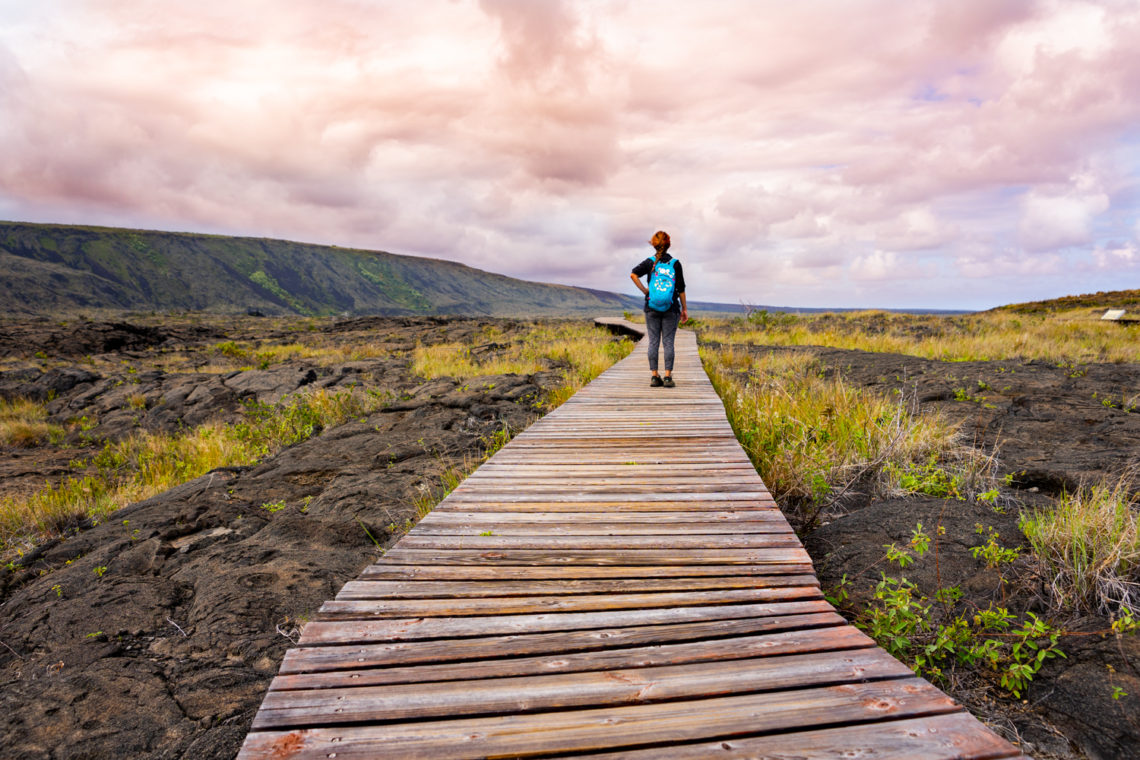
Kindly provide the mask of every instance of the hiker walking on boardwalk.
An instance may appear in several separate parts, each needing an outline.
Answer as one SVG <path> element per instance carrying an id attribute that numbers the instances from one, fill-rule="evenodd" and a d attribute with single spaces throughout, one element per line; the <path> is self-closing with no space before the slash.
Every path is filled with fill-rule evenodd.
<path id="1" fill-rule="evenodd" d="M 667 252 L 670 246 L 670 237 L 665 231 L 657 231 L 649 242 L 655 248 L 655 256 L 646 259 L 633 268 L 630 278 L 646 296 L 645 315 L 648 338 L 648 357 L 652 387 L 675 387 L 671 376 L 674 362 L 674 343 L 677 326 L 688 319 L 685 284 L 681 263 Z M 658 354 L 661 342 L 664 342 L 664 380 L 658 373 Z M 648 276 L 647 285 L 641 282 L 641 276 Z"/>

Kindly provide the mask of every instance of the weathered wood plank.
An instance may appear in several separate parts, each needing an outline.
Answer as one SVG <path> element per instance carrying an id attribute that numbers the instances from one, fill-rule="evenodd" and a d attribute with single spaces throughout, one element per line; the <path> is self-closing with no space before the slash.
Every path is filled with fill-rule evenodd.
<path id="1" fill-rule="evenodd" d="M 304 627 L 300 643 L 307 645 L 338 643 L 372 643 L 384 640 L 394 641 L 433 638 L 578 630 L 636 625 L 649 625 L 812 613 L 831 612 L 833 608 L 823 600 L 632 610 L 461 618 L 421 618 L 357 621 L 312 621 Z"/>
<path id="2" fill-rule="evenodd" d="M 488 520 L 483 521 L 465 520 L 461 522 L 434 522 L 426 525 L 421 521 L 416 532 L 418 537 L 437 536 L 475 536 L 479 535 L 512 536 L 621 536 L 637 537 L 658 536 L 680 537 L 687 536 L 744 536 L 758 534 L 793 534 L 790 528 L 775 521 L 697 522 L 608 522 L 594 521 L 588 522 L 566 521 L 561 523 Z"/>
<path id="3" fill-rule="evenodd" d="M 770 588 L 805 586 L 819 586 L 814 574 L 780 576 L 728 576 L 705 578 L 684 578 L 674 579 L 638 578 L 615 580 L 542 580 L 512 581 L 503 580 L 450 582 L 446 581 L 376 581 L 360 580 L 348 582 L 337 595 L 336 599 L 409 599 L 589 594 Z"/>
<path id="4" fill-rule="evenodd" d="M 782 730 L 942 714 L 959 710 L 954 701 L 920 679 L 911 678 L 865 684 L 851 684 L 786 692 L 748 694 L 695 701 L 685 700 L 647 705 L 498 716 L 493 718 L 432 721 L 376 726 L 314 728 L 302 731 L 271 731 L 251 733 L 239 758 L 243 760 L 278 759 L 287 747 L 290 760 L 324 760 L 332 751 L 340 758 L 405 758 L 409 760 L 458 760 L 491 756 L 517 757 L 654 745 L 658 746 Z"/>
<path id="5" fill-rule="evenodd" d="M 521 550 L 610 550 L 667 549 L 673 551 L 696 549 L 705 550 L 715 546 L 718 550 L 739 549 L 793 548 L 800 546 L 798 539 L 791 531 L 776 533 L 718 535 L 714 537 L 697 535 L 630 535 L 614 536 L 593 534 L 563 535 L 519 535 L 509 536 L 476 534 L 458 535 L 435 535 L 420 533 L 406 535 L 398 544 L 402 550 L 423 549 L 459 549 L 482 550 L 514 549 Z"/>
<path id="6" fill-rule="evenodd" d="M 550 504 L 600 503 L 622 508 L 631 503 L 646 506 L 665 504 L 721 504 L 736 502 L 757 502 L 771 496 L 766 490 L 696 493 L 689 492 L 637 493 L 609 491 L 591 492 L 570 492 L 566 490 L 552 490 L 548 493 L 534 488 L 520 491 L 489 494 L 469 493 L 453 493 L 446 498 L 447 504 L 465 507 L 470 504 L 479 505 L 507 505 L 515 503 Z"/>
<path id="7" fill-rule="evenodd" d="M 725 495 L 751 494 L 755 496 L 769 494 L 757 481 L 720 482 L 697 484 L 674 484 L 666 480 L 658 484 L 644 483 L 614 483 L 603 485 L 591 485 L 576 483 L 572 478 L 559 483 L 524 481 L 498 482 L 491 483 L 484 481 L 465 484 L 453 490 L 450 497 L 453 501 L 495 499 L 506 499 L 518 495 L 534 495 L 563 497 L 572 493 L 576 496 L 613 494 L 623 502 L 628 495 L 639 501 L 649 498 L 662 498 L 676 500 L 700 499 L 706 494 Z"/>
<path id="8" fill-rule="evenodd" d="M 664 578 L 694 577 L 795 575 L 813 572 L 809 562 L 795 563 L 772 563 L 768 564 L 664 566 L 658 565 L 628 566 L 624 565 L 598 566 L 523 565 L 517 566 L 504 565 L 486 566 L 459 565 L 453 566 L 438 565 L 432 566 L 400 565 L 389 563 L 375 564 L 362 571 L 361 580 L 421 579 L 426 580 L 477 580 L 573 579 Z"/>
<path id="9" fill-rule="evenodd" d="M 620 610 L 816 599 L 823 598 L 819 586 L 809 586 L 723 590 L 702 590 L 690 592 L 663 592 L 644 594 L 629 594 L 615 593 L 588 595 L 399 600 L 395 599 L 338 599 L 324 603 L 319 610 L 321 620 L 414 617 L 443 617 L 522 614 L 542 612 L 574 612 L 592 610 Z"/>
<path id="10" fill-rule="evenodd" d="M 417 532 L 424 525 L 446 524 L 468 521 L 493 521 L 505 523 L 551 523 L 558 524 L 581 523 L 599 523 L 613 524 L 636 523 L 737 522 L 758 522 L 788 526 L 787 521 L 776 507 L 766 505 L 747 505 L 735 508 L 715 510 L 697 509 L 689 512 L 671 511 L 649 512 L 642 510 L 624 510 L 618 513 L 590 511 L 521 513 L 517 511 L 496 512 L 490 509 L 466 511 L 458 508 L 438 508 L 424 517 L 416 527 Z"/>
<path id="11" fill-rule="evenodd" d="M 253 723 L 255 729 L 279 728 L 300 723 L 329 724 L 517 712 L 587 706 L 631 704 L 697 697 L 704 698 L 742 692 L 765 691 L 912 677 L 911 670 L 881 650 L 875 648 L 810 654 L 612 670 L 601 673 L 591 672 L 438 682 L 406 685 L 269 692 Z"/>
<path id="12" fill-rule="evenodd" d="M 281 670 L 282 675 L 426 663 L 454 662 L 515 656 L 596 651 L 646 645 L 656 645 L 726 636 L 805 630 L 813 628 L 843 626 L 844 619 L 832 612 L 770 617 L 730 619 L 688 623 L 601 628 L 561 632 L 410 641 L 361 644 L 304 646 L 287 651 Z"/>
<path id="13" fill-rule="evenodd" d="M 653 760 L 664 757 L 674 760 L 703 760 L 714 757 L 728 760 L 831 760 L 863 756 L 881 760 L 959 760 L 963 758 L 1016 760 L 1020 756 L 1014 748 L 991 731 L 983 730 L 977 720 L 965 713 L 950 713 L 896 721 L 767 736 L 733 737 L 709 743 L 673 745 L 666 749 L 658 748 L 591 754 L 591 760 Z"/>
<path id="14" fill-rule="evenodd" d="M 398 545 L 385 555 L 386 562 L 394 564 L 443 564 L 476 566 L 497 565 L 525 566 L 570 565 L 590 566 L 607 565 L 698 566 L 708 564 L 774 564 L 785 563 L 802 564 L 809 563 L 810 559 L 802 549 L 760 548 L 701 550 L 692 549 L 672 550 L 648 549 L 561 549 L 557 550 L 495 549 L 433 549 L 403 548 Z"/>
<path id="15" fill-rule="evenodd" d="M 386 562 L 398 564 L 531 565 L 669 565 L 811 563 L 804 549 L 797 548 L 723 549 L 686 549 L 670 550 L 648 549 L 608 549 L 588 550 L 584 549 L 536 550 L 514 549 L 428 549 L 404 548 L 398 544 L 385 555 Z"/>
<path id="16" fill-rule="evenodd" d="M 357 687 L 361 686 L 491 678 L 634 668 L 708 661 L 717 661 L 874 647 L 873 641 L 849 625 L 784 632 L 758 636 L 736 637 L 686 643 L 630 648 L 610 648 L 600 651 L 539 657 L 519 657 L 463 663 L 360 669 L 311 674 L 283 675 L 274 680 L 270 690 L 288 690 Z"/>
<path id="17" fill-rule="evenodd" d="M 727 500 L 716 498 L 708 498 L 697 501 L 636 501 L 620 502 L 601 500 L 562 502 L 556 500 L 512 501 L 511 502 L 491 499 L 484 501 L 453 502 L 448 499 L 437 506 L 435 510 L 472 512 L 487 511 L 536 512 L 541 513 L 576 512 L 604 512 L 610 514 L 623 512 L 692 511 L 709 511 L 720 512 L 736 508 L 745 509 L 775 508 L 774 501 L 769 497 L 744 500 Z"/>

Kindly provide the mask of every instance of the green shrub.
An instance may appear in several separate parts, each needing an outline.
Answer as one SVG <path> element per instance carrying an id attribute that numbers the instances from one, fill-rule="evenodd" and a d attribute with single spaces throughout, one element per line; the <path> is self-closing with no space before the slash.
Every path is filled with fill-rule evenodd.
<path id="1" fill-rule="evenodd" d="M 939 589 L 933 602 L 919 591 L 916 585 L 904 577 L 890 577 L 883 573 L 873 592 L 870 602 L 857 613 L 855 623 L 892 655 L 910 664 L 916 673 L 935 679 L 941 679 L 948 669 L 959 665 L 987 670 L 995 674 L 1001 687 L 1018 698 L 1047 660 L 1064 655 L 1057 644 L 1061 633 L 1030 612 L 1020 619 L 1003 607 L 995 606 L 969 614 L 952 613 L 952 605 L 963 597 L 959 587 Z M 909 550 L 890 545 L 885 558 L 904 567 L 925 555 L 930 546 L 930 539 L 920 522 L 913 532 Z M 831 593 L 832 598 L 846 600 L 846 589 Z"/>

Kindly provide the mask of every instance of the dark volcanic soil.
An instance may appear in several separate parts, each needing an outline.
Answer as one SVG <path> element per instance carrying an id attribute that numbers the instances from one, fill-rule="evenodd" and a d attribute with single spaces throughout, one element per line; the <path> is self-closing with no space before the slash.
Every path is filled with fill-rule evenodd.
<path id="1" fill-rule="evenodd" d="M 803 538 L 824 589 L 836 587 L 845 574 L 851 582 L 851 598 L 844 606 L 852 613 L 868 598 L 882 571 L 907 577 L 931 598 L 939 588 L 959 585 L 965 594 L 962 605 L 984 609 L 993 601 L 1017 613 L 1030 611 L 1049 616 L 1070 631 L 1087 633 L 1108 628 L 1109 619 L 1073 610 L 1050 611 L 1043 578 L 1037 576 L 1026 556 L 1002 571 L 989 569 L 968 550 L 986 542 L 976 526 L 998 531 L 1001 545 L 1028 550 L 1018 526 L 1019 505 L 1048 507 L 1059 493 L 1106 478 L 1112 481 L 1140 460 L 1140 364 L 1058 366 L 1039 361 L 943 362 L 908 356 L 816 347 L 777 348 L 737 346 L 737 350 L 758 352 L 811 351 L 822 367 L 856 385 L 887 394 L 898 392 L 961 423 L 964 439 L 987 451 L 997 450 L 1001 473 L 1013 473 L 1013 489 L 1005 489 L 996 511 L 991 505 L 924 497 L 853 501 Z M 1067 658 L 1049 661 L 1021 700 L 994 697 L 1000 691 L 970 678 L 960 678 L 944 687 L 1011 738 L 1024 740 L 1027 752 L 1038 757 L 1137 758 L 1140 744 L 1140 636 L 1071 635 L 1060 641 Z M 947 531 L 937 542 L 937 560 L 919 561 L 901 571 L 883 560 L 885 544 L 905 545 L 919 521 L 929 531 L 941 524 Z M 1114 686 L 1128 692 L 1128 697 L 1112 699 Z"/>
<path id="2" fill-rule="evenodd" d="M 301 387 L 364 388 L 392 394 L 388 408 L 316 436 L 254 467 L 215 472 L 123 510 L 101 525 L 42 545 L 0 572 L 0 730 L 5 758 L 232 758 L 298 626 L 380 552 L 400 534 L 413 516 L 412 496 L 437 486 L 443 468 L 479 456 L 483 438 L 504 425 L 520 430 L 535 413 L 534 403 L 558 380 L 556 373 L 426 382 L 409 374 L 407 353 L 416 344 L 462 339 L 485 351 L 519 338 L 526 325 L 505 321 L 379 318 L 336 321 L 195 318 L 67 325 L 44 321 L 0 323 L 0 397 L 29 396 L 48 401 L 53 421 L 68 425 L 62 448 L 5 449 L 0 457 L 0 494 L 27 491 L 76 472 L 71 462 L 98 451 L 98 443 L 140 429 L 171 431 L 206 420 L 236 421 L 246 400 L 273 401 Z M 833 349 L 811 349 L 825 366 L 856 384 L 893 394 L 895 389 L 962 422 L 965 435 L 981 447 L 998 447 L 1003 472 L 1017 473 L 1004 515 L 987 505 L 922 497 L 851 503 L 804 538 L 825 589 L 852 578 L 852 609 L 880 576 L 884 543 L 905 543 L 916 523 L 947 528 L 938 542 L 938 563 L 918 562 L 905 572 L 928 596 L 941 586 L 960 585 L 973 606 L 995 601 L 1018 611 L 1048 609 L 1043 587 L 1025 558 L 999 574 L 971 556 L 978 522 L 997 531 L 1007 547 L 1021 543 L 1013 500 L 1045 506 L 1061 488 L 1119 472 L 1140 459 L 1140 415 L 1124 410 L 1140 390 L 1140 366 L 1057 367 L 1035 362 L 948 363 Z M 974 710 L 1041 758 L 1131 758 L 1140 739 L 1140 637 L 1113 638 L 1096 635 L 1063 639 L 1068 659 L 1050 661 L 1021 701 L 995 698 L 983 679 L 956 679 L 949 687 Z M 218 343 L 230 340 L 379 345 L 372 358 L 338 362 L 291 360 L 261 370 L 219 366 Z M 1063 621 L 1072 630 L 1094 631 L 1107 627 L 1104 619 L 1074 612 Z M 1130 696 L 1112 700 L 1112 686 L 1122 687 Z"/>
<path id="3" fill-rule="evenodd" d="M 389 391 L 395 400 L 383 410 L 315 436 L 254 467 L 217 471 L 116 513 L 103 524 L 43 545 L 0 574 L 0 729 L 6 758 L 233 758 L 283 654 L 305 619 L 381 552 L 407 528 L 415 494 L 439 488 L 442 470 L 480 456 L 484 438 L 506 425 L 517 432 L 536 416 L 545 391 L 561 383 L 558 372 L 487 377 L 460 383 L 445 379 L 425 382 L 409 373 L 407 351 L 418 341 L 462 340 L 482 344 L 487 320 L 367 319 L 324 325 L 312 340 L 374 342 L 381 338 L 394 348 L 390 356 L 325 366 L 296 360 L 269 369 L 219 373 L 169 372 L 155 369 L 164 353 L 209 345 L 267 325 L 139 330 L 113 325 L 84 325 L 70 338 L 53 331 L 47 344 L 33 343 L 34 329 L 7 344 L 59 358 L 122 345 L 108 335 L 152 335 L 126 352 L 133 371 L 90 369 L 120 366 L 124 353 L 94 357 L 93 364 L 16 369 L 0 373 L 0 395 L 48 398 L 55 421 L 87 415 L 96 426 L 68 433 L 71 444 L 82 448 L 81 436 L 114 439 L 136 429 L 171 430 L 208 419 L 236 420 L 242 400 L 272 401 L 303 386 Z M 2 477 L 24 489 L 19 473 L 63 475 L 72 452 L 44 448 L 4 451 Z M 526 324 L 495 321 L 496 342 L 519 340 Z M 128 409 L 126 393 L 147 396 L 147 409 Z"/>

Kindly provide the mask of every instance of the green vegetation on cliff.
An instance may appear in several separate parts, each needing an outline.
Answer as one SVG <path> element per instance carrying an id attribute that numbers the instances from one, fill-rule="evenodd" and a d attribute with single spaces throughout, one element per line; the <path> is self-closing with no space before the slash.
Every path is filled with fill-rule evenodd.
<path id="1" fill-rule="evenodd" d="M 598 291 L 524 281 L 441 260 L 278 240 L 93 227 L 0 222 L 0 294 L 8 314 L 40 314 L 87 310 L 207 311 L 237 313 L 253 310 L 268 314 L 330 315 L 343 313 L 392 315 L 457 314 L 498 316 L 591 314 L 636 306 L 632 298 Z"/>

